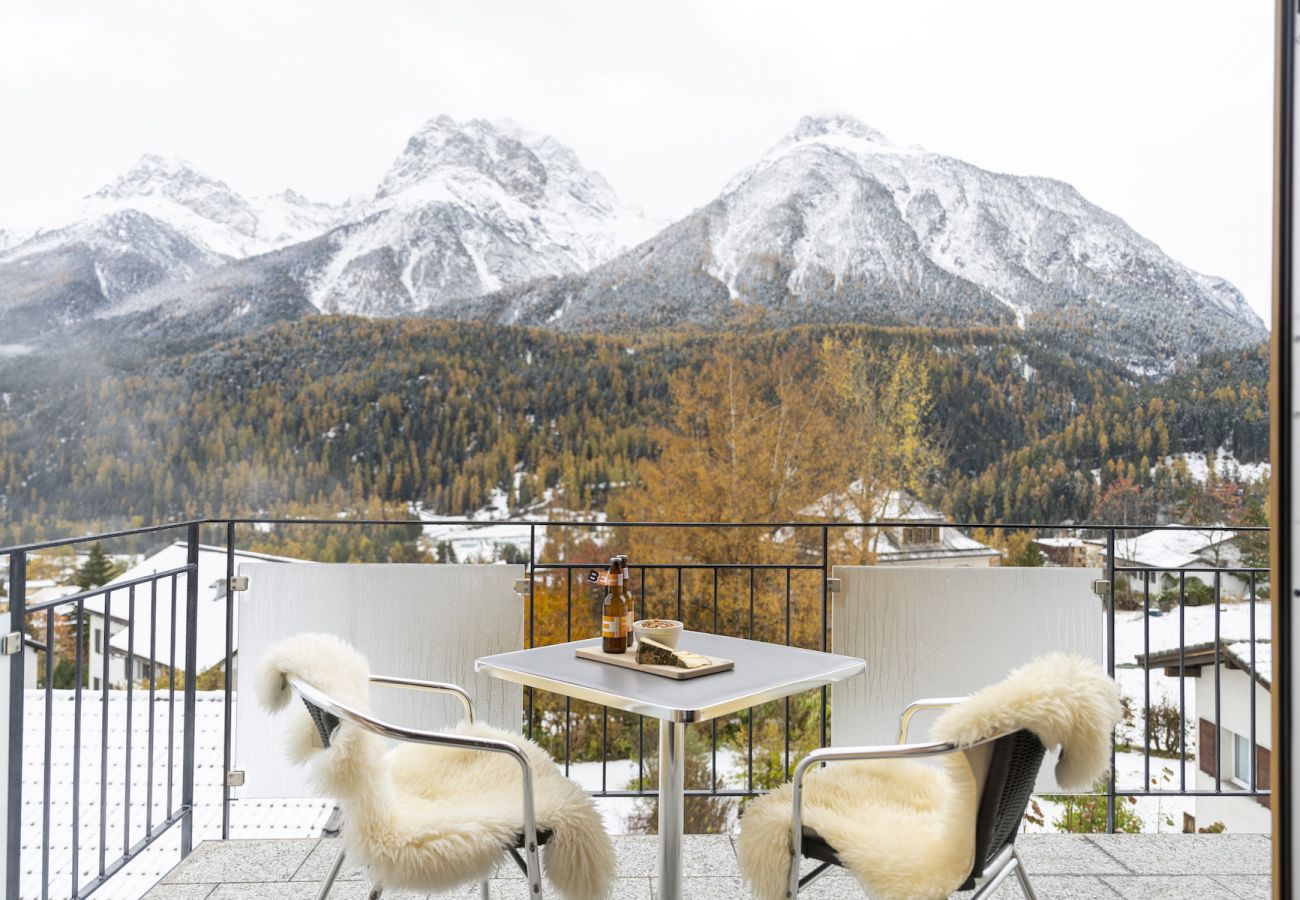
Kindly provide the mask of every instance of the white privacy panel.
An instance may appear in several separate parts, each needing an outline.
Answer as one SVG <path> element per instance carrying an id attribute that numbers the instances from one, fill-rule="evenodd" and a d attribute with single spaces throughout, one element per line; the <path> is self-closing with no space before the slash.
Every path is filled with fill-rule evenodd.
<path id="1" fill-rule="evenodd" d="M 838 746 L 887 743 L 897 740 L 898 714 L 915 699 L 966 695 L 1005 677 L 1011 668 L 1051 651 L 1073 652 L 1104 662 L 1104 613 L 1101 600 L 1093 591 L 1093 582 L 1102 576 L 1100 570 L 1076 568 L 968 568 L 851 566 L 834 568 L 842 588 L 832 595 L 832 651 L 865 659 L 866 674 L 831 686 L 832 743 Z M 923 740 L 932 718 L 922 713 L 914 719 L 909 740 Z M 1039 790 L 1052 790 L 1054 783 L 1046 773 L 1039 780 Z"/>
<path id="2" fill-rule="evenodd" d="M 478 720 L 518 732 L 521 724 L 522 688 L 474 672 L 475 658 L 523 648 L 523 601 L 514 591 L 514 582 L 525 574 L 520 565 L 326 564 L 281 565 L 249 562 L 238 569 L 249 578 L 249 590 L 238 595 L 238 671 L 243 702 L 236 702 L 235 768 L 245 772 L 245 785 L 235 792 L 237 797 L 310 797 L 320 793 L 309 787 L 302 771 L 288 762 L 284 750 L 284 726 L 288 714 L 269 716 L 258 704 L 250 681 L 267 646 L 302 631 L 336 634 L 366 655 L 373 673 L 456 683 L 470 692 Z M 385 720 L 427 729 L 445 728 L 463 718 L 463 707 L 455 697 L 374 686 L 371 694 L 374 713 Z"/>

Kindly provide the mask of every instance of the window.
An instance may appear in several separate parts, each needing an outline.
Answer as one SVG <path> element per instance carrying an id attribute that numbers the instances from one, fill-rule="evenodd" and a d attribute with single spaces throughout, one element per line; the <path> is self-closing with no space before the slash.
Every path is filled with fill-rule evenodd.
<path id="1" fill-rule="evenodd" d="M 940 543 L 940 529 L 936 526 L 907 526 L 902 529 L 902 540 L 904 545 L 931 544 Z"/>
<path id="2" fill-rule="evenodd" d="M 1250 784 L 1252 771 L 1251 748 L 1249 738 L 1238 734 L 1233 734 L 1234 745 L 1232 780 L 1247 788 Z"/>
<path id="3" fill-rule="evenodd" d="M 93 631 L 93 645 L 97 653 L 103 654 L 104 650 L 103 645 L 103 634 L 101 628 L 95 628 Z"/>

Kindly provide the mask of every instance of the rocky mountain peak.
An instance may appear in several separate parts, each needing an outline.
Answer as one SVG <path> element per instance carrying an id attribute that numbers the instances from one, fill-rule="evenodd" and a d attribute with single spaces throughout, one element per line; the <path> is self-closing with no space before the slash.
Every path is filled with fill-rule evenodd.
<path id="1" fill-rule="evenodd" d="M 158 206 L 169 201 L 250 238 L 257 232 L 257 218 L 246 200 L 224 182 L 203 173 L 190 163 L 180 158 L 146 153 L 132 168 L 87 198 L 88 212 L 92 214 L 114 208 L 129 207 L 155 213 Z"/>
<path id="2" fill-rule="evenodd" d="M 464 178 L 468 171 L 490 179 L 514 196 L 534 202 L 545 192 L 548 171 L 542 161 L 519 139 L 501 131 L 489 122 L 477 118 L 460 123 L 446 115 L 441 115 L 429 121 L 411 137 L 379 187 L 377 199 L 392 196 L 426 181 L 448 175 Z"/>
<path id="3" fill-rule="evenodd" d="M 890 142 L 884 134 L 853 117 L 843 114 L 822 115 L 802 117 L 794 129 L 786 135 L 782 143 L 787 144 L 796 143 L 824 136 L 843 136 L 862 139 L 885 146 L 891 146 Z"/>

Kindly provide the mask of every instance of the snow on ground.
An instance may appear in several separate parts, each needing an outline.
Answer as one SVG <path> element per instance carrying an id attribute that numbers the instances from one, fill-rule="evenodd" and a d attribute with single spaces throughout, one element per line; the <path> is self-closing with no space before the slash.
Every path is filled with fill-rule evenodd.
<path id="1" fill-rule="evenodd" d="M 467 516 L 440 515 L 417 504 L 411 506 L 411 512 L 424 522 L 423 539 L 426 549 L 433 551 L 442 543 L 450 544 L 456 555 L 456 561 L 486 563 L 497 561 L 513 547 L 515 553 L 527 557 L 532 541 L 537 559 L 542 559 L 546 543 L 547 527 L 540 523 L 548 521 L 561 521 L 567 518 L 579 521 L 604 522 L 604 512 L 570 512 L 557 506 L 557 495 L 554 489 L 547 488 L 541 498 L 524 509 L 511 510 L 508 493 L 497 487 L 491 491 L 488 504 Z M 515 491 L 516 497 L 525 474 L 521 469 L 515 472 Z"/>
<path id="2" fill-rule="evenodd" d="M 1184 647 L 1211 642 L 1215 639 L 1216 606 L 1212 605 L 1184 607 L 1181 617 L 1177 609 L 1163 615 L 1144 617 L 1142 610 L 1116 612 L 1116 666 L 1135 664 L 1135 658 L 1149 646 L 1152 652 L 1177 648 L 1180 644 L 1180 628 Z M 1251 639 L 1251 605 L 1247 602 L 1222 603 L 1217 607 L 1219 637 L 1226 643 Z M 1271 602 L 1256 601 L 1254 611 L 1254 638 L 1267 639 L 1271 633 Z"/>
<path id="3" fill-rule="evenodd" d="M 1239 463 L 1230 448 L 1220 446 L 1213 455 L 1216 474 L 1219 478 L 1241 483 L 1255 483 L 1270 477 L 1271 465 L 1267 462 Z M 1209 468 L 1209 460 L 1204 452 L 1190 452 L 1165 457 L 1162 464 L 1166 467 L 1173 467 L 1176 460 L 1181 460 L 1185 463 L 1189 476 L 1197 482 L 1203 484 L 1208 480 Z M 1150 473 L 1155 474 L 1157 468 L 1153 467 Z"/>

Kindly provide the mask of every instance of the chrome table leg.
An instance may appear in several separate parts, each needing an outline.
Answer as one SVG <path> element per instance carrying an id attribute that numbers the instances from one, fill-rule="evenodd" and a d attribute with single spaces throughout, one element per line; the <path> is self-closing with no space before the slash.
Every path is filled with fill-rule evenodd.
<path id="1" fill-rule="evenodd" d="M 681 876 L 682 845 L 684 825 L 685 724 L 661 719 L 660 723 L 659 766 L 659 835 L 658 900 L 678 900 L 682 897 Z"/>

